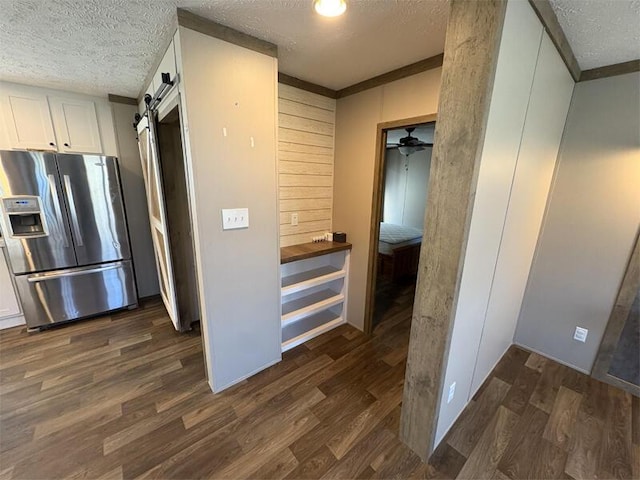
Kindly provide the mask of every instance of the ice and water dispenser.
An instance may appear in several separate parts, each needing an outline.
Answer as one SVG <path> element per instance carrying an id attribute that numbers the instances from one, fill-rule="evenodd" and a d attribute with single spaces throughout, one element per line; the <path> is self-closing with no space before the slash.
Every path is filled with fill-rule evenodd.
<path id="1" fill-rule="evenodd" d="M 2 198 L 2 204 L 7 227 L 11 230 L 7 234 L 8 237 L 22 238 L 32 238 L 48 235 L 45 218 L 42 210 L 39 196 L 15 196 Z"/>

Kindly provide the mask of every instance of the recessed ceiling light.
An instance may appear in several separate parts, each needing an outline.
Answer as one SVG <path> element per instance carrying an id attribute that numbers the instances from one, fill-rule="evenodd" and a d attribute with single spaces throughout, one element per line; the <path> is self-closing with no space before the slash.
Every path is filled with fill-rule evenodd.
<path id="1" fill-rule="evenodd" d="M 345 0 L 314 0 L 314 7 L 317 13 L 323 16 L 331 17 L 335 17 L 343 14 L 346 10 L 347 6 Z"/>

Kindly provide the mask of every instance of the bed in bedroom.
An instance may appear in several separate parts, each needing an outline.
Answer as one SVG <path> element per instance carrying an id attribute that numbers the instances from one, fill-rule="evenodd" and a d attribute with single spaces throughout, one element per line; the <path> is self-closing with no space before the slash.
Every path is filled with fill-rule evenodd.
<path id="1" fill-rule="evenodd" d="M 420 249 L 422 240 L 422 230 L 411 227 L 381 222 L 378 249 L 378 275 L 388 276 L 394 281 L 409 275 L 416 275 L 418 266 Z"/>

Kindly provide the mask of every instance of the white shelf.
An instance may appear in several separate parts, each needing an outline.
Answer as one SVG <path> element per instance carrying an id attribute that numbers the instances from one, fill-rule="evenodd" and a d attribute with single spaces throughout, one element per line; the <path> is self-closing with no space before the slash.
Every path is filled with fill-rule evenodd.
<path id="1" fill-rule="evenodd" d="M 281 321 L 282 335 L 282 352 L 286 351 L 347 322 L 347 298 L 350 253 L 348 249 L 284 263 L 281 265 L 282 283 L 281 293 L 282 305 Z"/>
<path id="2" fill-rule="evenodd" d="M 336 327 L 344 322 L 344 317 L 329 310 L 325 310 L 307 317 L 283 328 L 283 335 L 282 352 L 286 351 L 299 345 Z"/>
<path id="3" fill-rule="evenodd" d="M 344 295 L 331 289 L 326 289 L 286 302 L 282 304 L 282 325 L 283 327 L 304 318 L 337 305 L 344 301 Z"/>
<path id="4" fill-rule="evenodd" d="M 287 276 L 282 278 L 282 288 L 281 292 L 282 296 L 288 295 L 297 292 L 338 279 L 346 277 L 346 270 L 327 265 L 322 267 Z"/>

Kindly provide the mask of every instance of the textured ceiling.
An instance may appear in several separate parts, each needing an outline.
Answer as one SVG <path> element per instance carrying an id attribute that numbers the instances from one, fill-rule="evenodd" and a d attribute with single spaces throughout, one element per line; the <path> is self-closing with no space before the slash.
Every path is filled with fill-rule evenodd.
<path id="1" fill-rule="evenodd" d="M 640 0 L 550 0 L 562 28 L 570 44 L 581 69 L 585 70 L 628 61 L 640 58 Z"/>
<path id="2" fill-rule="evenodd" d="M 334 89 L 339 89 L 388 71 L 443 52 L 447 12 L 447 0 L 349 0 L 346 14 L 337 18 L 323 18 L 313 13 L 312 0 L 0 0 L 0 79 L 4 80 L 102 95 L 108 93 L 136 97 L 162 46 L 170 34 L 176 7 L 180 7 L 279 45 L 280 71 Z M 640 58 L 640 0 L 551 0 L 581 67 L 587 69 Z"/>
<path id="3" fill-rule="evenodd" d="M 197 14 L 279 45 L 279 65 L 282 72 L 334 89 L 339 89 L 388 71 L 443 52 L 448 6 L 447 0 L 349 0 L 346 14 L 337 18 L 323 18 L 314 13 L 310 0 L 0 0 L 0 79 L 4 80 L 96 94 L 111 93 L 136 97 L 169 32 L 176 7 L 185 8 Z"/>

